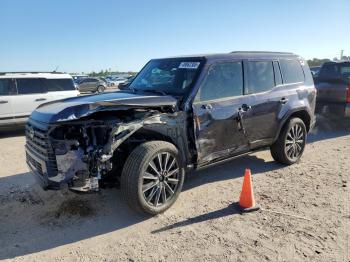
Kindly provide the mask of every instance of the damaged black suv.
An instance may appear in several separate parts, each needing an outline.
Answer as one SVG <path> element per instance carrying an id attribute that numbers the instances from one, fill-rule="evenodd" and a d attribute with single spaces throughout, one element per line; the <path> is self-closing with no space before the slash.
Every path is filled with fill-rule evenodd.
<path id="1" fill-rule="evenodd" d="M 157 59 L 152 60 L 143 68 L 130 85 L 128 90 L 70 98 L 42 105 L 32 113 L 26 127 L 26 160 L 32 172 L 45 189 L 60 189 L 64 185 L 77 192 L 92 192 L 112 184 L 120 187 L 126 200 L 133 209 L 152 214 L 157 214 L 164 211 L 174 203 L 182 189 L 185 173 L 249 152 L 269 147 L 274 160 L 284 164 L 292 164 L 298 161 L 304 151 L 307 134 L 314 123 L 315 98 L 316 94 L 310 70 L 304 60 L 298 56 L 290 53 L 252 52 L 234 52 L 223 54 Z"/>

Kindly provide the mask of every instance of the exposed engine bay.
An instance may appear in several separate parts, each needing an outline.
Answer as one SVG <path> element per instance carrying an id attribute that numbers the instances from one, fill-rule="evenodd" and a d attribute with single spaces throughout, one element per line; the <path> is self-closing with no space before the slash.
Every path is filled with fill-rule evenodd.
<path id="1" fill-rule="evenodd" d="M 68 183 L 69 189 L 79 192 L 87 192 L 98 191 L 100 183 L 106 180 L 116 180 L 115 174 L 108 174 L 114 169 L 118 169 L 118 163 L 124 159 L 118 159 L 118 152 L 120 157 L 123 150 L 131 150 L 133 143 L 137 143 L 136 139 L 128 141 L 128 145 L 121 149 L 117 150 L 120 145 L 138 130 L 147 124 L 159 122 L 161 117 L 158 111 L 145 110 L 139 109 L 128 113 L 119 114 L 117 119 L 111 113 L 109 117 L 107 111 L 101 120 L 95 120 L 91 119 L 83 121 L 70 121 L 54 127 L 50 130 L 49 139 L 55 153 L 57 165 L 57 176 L 49 178 L 60 183 L 64 182 Z M 118 173 L 122 170 L 114 170 Z"/>

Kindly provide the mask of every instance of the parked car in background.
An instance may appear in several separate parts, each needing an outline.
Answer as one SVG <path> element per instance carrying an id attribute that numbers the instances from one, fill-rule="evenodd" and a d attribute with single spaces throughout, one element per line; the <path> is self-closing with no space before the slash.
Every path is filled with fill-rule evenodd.
<path id="1" fill-rule="evenodd" d="M 135 76 L 131 76 L 127 78 L 125 82 L 121 83 L 119 83 L 118 88 L 120 90 L 125 90 L 129 88 L 129 86 L 133 80 L 134 80 Z"/>
<path id="2" fill-rule="evenodd" d="M 72 75 L 72 77 L 75 84 L 76 82 L 76 84 L 82 80 L 83 79 L 89 77 L 86 75 Z"/>
<path id="3" fill-rule="evenodd" d="M 109 76 L 111 77 L 106 77 L 106 79 L 108 82 L 108 87 L 119 87 L 117 86 L 121 83 L 123 83 L 127 80 L 126 78 L 118 77 L 113 77 Z"/>
<path id="4" fill-rule="evenodd" d="M 78 83 L 78 88 L 79 92 L 83 93 L 90 92 L 95 92 L 100 93 L 104 92 L 107 86 L 105 81 L 101 79 L 93 77 L 86 77 L 88 78 L 84 78 L 79 82 Z"/>
<path id="5" fill-rule="evenodd" d="M 317 97 L 316 112 L 324 114 L 335 117 L 350 117 L 350 62 L 326 62 L 321 68 L 318 76 L 314 78 L 315 86 L 317 90 Z"/>
<path id="6" fill-rule="evenodd" d="M 234 52 L 224 54 L 169 58 L 151 60 L 141 71 L 132 82 L 129 90 L 106 93 L 101 95 L 83 96 L 45 105 L 33 112 L 27 125 L 26 142 L 27 162 L 32 172 L 45 189 L 58 189 L 67 184 L 70 189 L 77 192 L 99 191 L 100 187 L 109 183 L 119 185 L 126 200 L 133 209 L 155 215 L 165 211 L 175 202 L 182 188 L 186 172 L 203 168 L 240 155 L 270 146 L 272 157 L 278 162 L 289 165 L 297 162 L 303 154 L 308 132 L 315 123 L 314 113 L 316 92 L 308 64 L 300 57 L 291 53 L 259 52 Z M 42 153 L 33 143 L 37 139 L 49 149 Z M 32 137 L 31 130 L 41 135 Z"/>
<path id="7" fill-rule="evenodd" d="M 7 128 L 16 125 L 23 125 L 33 110 L 44 103 L 65 98 L 77 96 L 79 93 L 75 88 L 71 75 L 60 73 L 0 73 L 0 128 Z"/>

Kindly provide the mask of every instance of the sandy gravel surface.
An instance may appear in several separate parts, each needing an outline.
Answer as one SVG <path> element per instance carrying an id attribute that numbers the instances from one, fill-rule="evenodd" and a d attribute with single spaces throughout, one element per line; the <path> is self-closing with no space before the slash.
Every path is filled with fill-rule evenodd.
<path id="1" fill-rule="evenodd" d="M 273 161 L 268 151 L 262 151 L 190 175 L 182 193 L 173 207 L 165 213 L 156 217 L 141 216 L 130 211 L 121 200 L 120 192 L 115 189 L 108 189 L 98 194 L 86 195 L 76 195 L 67 191 L 59 192 L 44 192 L 36 184 L 34 179 L 28 172 L 24 159 L 24 138 L 21 132 L 3 133 L 0 138 L 0 259 L 12 261 L 174 261 L 182 260 L 193 261 L 350 261 L 350 128 L 345 125 L 335 128 L 329 124 L 321 126 L 310 135 L 306 151 L 300 163 L 287 167 L 281 166 Z M 241 187 L 243 171 L 247 167 L 252 169 L 255 194 L 257 202 L 261 204 L 263 210 L 253 213 L 241 214 L 231 205 L 238 200 Z"/>

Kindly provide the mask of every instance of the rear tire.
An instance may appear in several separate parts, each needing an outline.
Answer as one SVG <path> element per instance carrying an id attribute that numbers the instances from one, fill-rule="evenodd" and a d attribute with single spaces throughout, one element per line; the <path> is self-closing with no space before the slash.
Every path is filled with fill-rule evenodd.
<path id="1" fill-rule="evenodd" d="M 104 86 L 98 86 L 97 91 L 97 93 L 103 93 L 105 89 Z"/>
<path id="2" fill-rule="evenodd" d="M 185 174 L 177 148 L 173 144 L 163 141 L 150 141 L 140 145 L 133 150 L 127 159 L 124 166 L 121 177 L 121 189 L 123 197 L 131 208 L 139 212 L 155 215 L 163 212 L 173 205 L 180 193 L 183 185 Z"/>
<path id="3" fill-rule="evenodd" d="M 277 140 L 270 148 L 271 154 L 275 161 L 283 164 L 290 165 L 298 162 L 302 155 L 304 151 L 307 137 L 307 132 L 306 127 L 303 121 L 299 118 L 291 118 L 284 126 L 281 131 Z"/>

